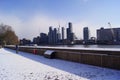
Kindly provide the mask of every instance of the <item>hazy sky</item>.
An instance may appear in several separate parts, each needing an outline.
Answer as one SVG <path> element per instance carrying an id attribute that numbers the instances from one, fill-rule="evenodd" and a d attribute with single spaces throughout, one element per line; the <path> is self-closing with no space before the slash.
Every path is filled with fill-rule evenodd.
<path id="1" fill-rule="evenodd" d="M 101 27 L 109 28 L 108 23 L 109 22 L 111 22 L 113 28 L 114 27 L 120 27 L 120 0 L 0 0 L 0 23 L 2 23 L 7 24 L 12 26 L 19 38 L 26 38 L 31 39 L 35 36 L 39 36 L 40 31 L 41 32 L 43 32 L 47 33 L 49 28 L 49 26 L 58 27 L 59 23 L 61 26 L 68 27 L 67 24 L 68 22 L 72 22 L 73 24 L 73 30 L 78 38 L 82 38 L 83 32 L 83 27 L 84 27 L 88 26 L 90 30 L 90 35 L 92 36 L 96 36 L 96 29 L 98 29 Z"/>

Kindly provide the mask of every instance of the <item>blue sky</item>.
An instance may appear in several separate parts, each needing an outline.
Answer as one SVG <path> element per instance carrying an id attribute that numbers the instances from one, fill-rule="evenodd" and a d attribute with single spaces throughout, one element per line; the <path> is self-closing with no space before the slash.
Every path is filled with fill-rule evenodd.
<path id="1" fill-rule="evenodd" d="M 120 8 L 120 0 L 0 0 L 0 22 L 13 26 L 13 28 L 19 37 L 19 38 L 23 38 L 25 37 L 29 39 L 32 39 L 32 37 L 37 36 L 38 36 L 40 32 L 48 32 L 48 28 L 49 26 L 58 27 L 58 23 L 59 24 L 62 26 L 67 27 L 67 24 L 69 21 L 73 23 L 73 30 L 78 38 L 82 38 L 82 29 L 87 26 L 89 27 L 91 36 L 96 36 L 96 29 L 98 29 L 101 27 L 109 28 L 108 24 L 106 23 L 111 22 L 113 28 L 114 27 L 120 27 Z"/>

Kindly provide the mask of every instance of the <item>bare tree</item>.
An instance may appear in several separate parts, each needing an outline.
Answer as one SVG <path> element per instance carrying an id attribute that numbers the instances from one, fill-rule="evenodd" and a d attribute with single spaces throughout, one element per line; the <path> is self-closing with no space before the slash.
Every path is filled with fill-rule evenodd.
<path id="1" fill-rule="evenodd" d="M 10 45 L 14 45 L 19 43 L 18 38 L 15 33 L 12 29 L 12 27 L 8 25 L 0 24 L 0 43 L 1 45 L 5 44 Z"/>

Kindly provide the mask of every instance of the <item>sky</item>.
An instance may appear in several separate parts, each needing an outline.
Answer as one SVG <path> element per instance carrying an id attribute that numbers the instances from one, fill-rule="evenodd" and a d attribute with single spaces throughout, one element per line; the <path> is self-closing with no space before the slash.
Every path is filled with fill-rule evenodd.
<path id="1" fill-rule="evenodd" d="M 90 31 L 90 35 L 92 38 L 92 36 L 96 37 L 96 29 L 100 29 L 102 27 L 106 28 L 110 28 L 110 26 L 108 24 L 109 21 L 114 29 L 114 27 L 120 27 L 120 8 L 120 0 L 0 0 L 0 23 L 6 24 L 12 26 L 13 29 L 19 38 L 20 39 L 24 38 L 31 39 L 31 41 L 33 37 L 39 36 L 41 32 L 48 33 L 49 29 L 49 26 L 53 26 L 53 28 L 57 28 L 59 25 L 59 23 L 61 27 L 63 27 L 67 28 L 68 26 L 68 22 L 72 22 L 73 26 L 73 30 L 78 39 L 82 39 L 83 37 L 83 29 L 84 27 L 88 27 Z"/>

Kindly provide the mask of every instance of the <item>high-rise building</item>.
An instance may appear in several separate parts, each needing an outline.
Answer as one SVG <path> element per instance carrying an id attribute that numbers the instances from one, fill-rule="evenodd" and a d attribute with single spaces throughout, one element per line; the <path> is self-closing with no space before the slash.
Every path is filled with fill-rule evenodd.
<path id="1" fill-rule="evenodd" d="M 61 35 L 60 30 L 60 25 L 57 31 L 58 38 L 57 39 L 58 43 L 61 39 Z"/>
<path id="2" fill-rule="evenodd" d="M 66 30 L 67 36 L 67 40 L 71 39 L 70 38 L 69 35 L 70 37 L 70 32 L 68 27 Z"/>
<path id="3" fill-rule="evenodd" d="M 53 33 L 52 26 L 49 27 L 48 38 L 48 42 L 49 44 L 53 44 Z"/>
<path id="4" fill-rule="evenodd" d="M 69 21 L 68 26 L 71 34 L 73 32 L 72 27 L 72 23 L 70 22 Z"/>
<path id="5" fill-rule="evenodd" d="M 69 43 L 70 41 L 70 43 L 74 41 L 74 34 L 72 28 L 72 23 L 70 21 L 68 24 L 68 28 L 66 29 L 67 31 L 66 30 L 67 34 L 67 39 Z"/>
<path id="6" fill-rule="evenodd" d="M 58 44 L 61 38 L 61 35 L 59 29 L 57 30 L 55 27 L 53 31 L 52 28 L 53 27 L 49 27 L 48 38 L 48 42 L 50 45 L 54 45 Z"/>
<path id="7" fill-rule="evenodd" d="M 97 31 L 97 39 L 98 43 L 103 43 L 110 44 L 119 43 L 120 41 L 120 28 L 110 28 L 106 29 L 103 28 L 99 29 Z"/>
<path id="8" fill-rule="evenodd" d="M 58 41 L 57 37 L 58 39 L 57 30 L 58 29 L 54 28 L 53 33 L 53 44 L 57 44 L 57 39 Z"/>
<path id="9" fill-rule="evenodd" d="M 64 27 L 62 27 L 62 40 L 64 40 Z"/>
<path id="10" fill-rule="evenodd" d="M 89 39 L 89 31 L 88 27 L 84 27 L 83 32 L 83 37 L 85 42 L 87 42 Z"/>

